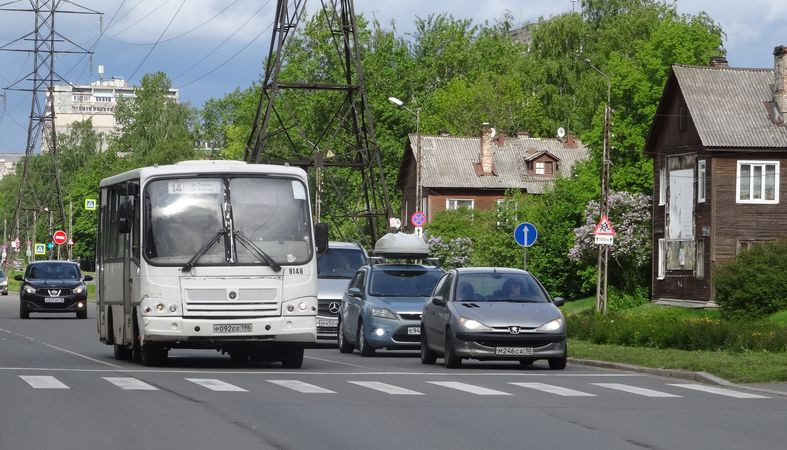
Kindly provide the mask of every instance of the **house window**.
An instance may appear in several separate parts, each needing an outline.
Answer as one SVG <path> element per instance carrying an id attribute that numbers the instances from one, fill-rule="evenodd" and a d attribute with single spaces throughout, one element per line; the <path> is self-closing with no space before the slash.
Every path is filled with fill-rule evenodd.
<path id="1" fill-rule="evenodd" d="M 698 184 L 697 191 L 697 203 L 704 203 L 706 198 L 706 160 L 698 160 L 698 171 L 697 180 Z"/>
<path id="2" fill-rule="evenodd" d="M 661 206 L 665 205 L 666 193 L 667 186 L 666 179 L 666 170 L 663 166 L 659 170 L 659 205 Z"/>
<path id="3" fill-rule="evenodd" d="M 536 162 L 535 165 L 535 174 L 540 175 L 544 175 L 545 173 L 545 163 L 543 162 Z"/>
<path id="4" fill-rule="evenodd" d="M 666 243 L 665 239 L 661 238 L 658 241 L 658 268 L 657 279 L 664 279 L 666 270 Z"/>
<path id="5" fill-rule="evenodd" d="M 778 176 L 780 163 L 777 161 L 738 161 L 737 170 L 736 198 L 738 203 L 746 203 L 775 204 L 779 203 L 779 180 Z"/>
<path id="6" fill-rule="evenodd" d="M 760 244 L 764 242 L 770 242 L 773 240 L 766 239 L 761 240 L 738 240 L 737 242 L 736 255 L 741 253 L 741 252 L 750 250 L 756 245 Z"/>
<path id="7" fill-rule="evenodd" d="M 474 209 L 474 200 L 470 199 L 454 199 L 448 198 L 446 201 L 446 210 L 456 210 L 461 208 Z"/>

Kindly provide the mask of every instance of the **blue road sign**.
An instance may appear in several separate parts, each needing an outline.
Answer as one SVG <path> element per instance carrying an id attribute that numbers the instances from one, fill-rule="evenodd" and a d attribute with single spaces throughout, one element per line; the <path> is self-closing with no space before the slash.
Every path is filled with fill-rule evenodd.
<path id="1" fill-rule="evenodd" d="M 54 249 L 54 244 L 50 242 L 51 243 L 47 243 L 47 248 L 51 250 L 53 247 Z"/>
<path id="2" fill-rule="evenodd" d="M 426 221 L 426 217 L 424 213 L 419 211 L 414 213 L 411 216 L 411 223 L 416 227 L 421 227 Z"/>
<path id="3" fill-rule="evenodd" d="M 514 238 L 518 245 L 525 247 L 530 247 L 536 242 L 537 238 L 537 231 L 534 225 L 527 223 L 521 223 L 514 229 Z"/>

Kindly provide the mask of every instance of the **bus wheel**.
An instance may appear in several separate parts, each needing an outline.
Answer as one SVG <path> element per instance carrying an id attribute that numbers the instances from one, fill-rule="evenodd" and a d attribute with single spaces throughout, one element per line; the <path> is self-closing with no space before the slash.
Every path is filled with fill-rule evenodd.
<path id="1" fill-rule="evenodd" d="M 117 344 L 113 344 L 114 356 L 116 360 L 128 360 L 132 359 L 132 350 L 127 347 L 123 345 Z"/>
<path id="2" fill-rule="evenodd" d="M 157 366 L 162 365 L 166 361 L 167 357 L 167 350 L 163 348 L 154 345 L 148 344 L 142 344 L 140 353 L 141 359 L 141 363 L 145 366 Z"/>
<path id="3" fill-rule="evenodd" d="M 304 348 L 299 345 L 287 345 L 283 350 L 282 367 L 289 369 L 298 369 L 302 367 L 304 356 Z"/>

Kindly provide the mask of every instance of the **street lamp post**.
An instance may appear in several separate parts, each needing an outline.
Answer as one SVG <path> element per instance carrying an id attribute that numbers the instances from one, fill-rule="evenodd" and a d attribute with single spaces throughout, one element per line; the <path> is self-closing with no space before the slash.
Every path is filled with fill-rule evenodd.
<path id="1" fill-rule="evenodd" d="M 607 100 L 605 106 L 603 142 L 602 172 L 601 175 L 601 199 L 600 214 L 602 217 L 608 215 L 609 183 L 610 151 L 609 141 L 611 98 L 611 81 L 608 75 L 593 65 L 589 59 L 584 58 L 584 61 L 593 69 L 604 77 L 607 82 Z M 596 310 L 606 314 L 607 309 L 608 277 L 608 267 L 609 245 L 599 245 L 597 285 L 597 299 Z"/>
<path id="2" fill-rule="evenodd" d="M 421 108 L 415 108 L 414 111 L 404 105 L 402 101 L 395 97 L 389 97 L 388 100 L 396 106 L 400 106 L 409 112 L 415 115 L 416 119 L 416 152 L 415 156 L 416 164 L 416 191 L 415 193 L 416 211 L 423 210 L 422 199 L 421 167 L 421 147 L 420 124 L 420 112 Z"/>

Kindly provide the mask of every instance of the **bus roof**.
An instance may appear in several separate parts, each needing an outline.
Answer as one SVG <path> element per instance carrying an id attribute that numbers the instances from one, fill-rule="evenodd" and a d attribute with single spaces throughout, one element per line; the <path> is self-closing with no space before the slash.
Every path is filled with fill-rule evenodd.
<path id="1" fill-rule="evenodd" d="M 243 161 L 227 160 L 194 160 L 190 161 L 183 161 L 170 165 L 157 165 L 139 168 L 109 177 L 100 181 L 100 188 L 136 179 L 145 179 L 156 176 L 169 175 L 209 174 L 213 173 L 220 174 L 227 173 L 289 175 L 300 179 L 305 183 L 307 179 L 306 172 L 300 168 L 291 166 L 260 164 L 249 164 Z"/>

